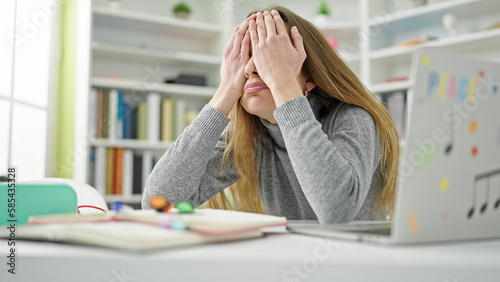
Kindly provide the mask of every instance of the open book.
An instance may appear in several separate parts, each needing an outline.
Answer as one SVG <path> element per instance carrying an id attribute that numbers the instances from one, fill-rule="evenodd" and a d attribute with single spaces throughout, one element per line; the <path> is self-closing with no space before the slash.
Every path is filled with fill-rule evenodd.
<path id="1" fill-rule="evenodd" d="M 94 215 L 62 214 L 31 217 L 27 225 L 16 227 L 16 238 L 21 239 L 42 240 L 90 245 L 128 250 L 150 250 L 208 243 L 222 242 L 261 237 L 262 233 L 260 229 L 266 227 L 284 225 L 288 223 L 286 218 L 274 216 L 222 210 L 208 209 L 197 209 L 193 214 L 169 213 L 160 213 L 153 210 L 144 211 L 137 210 L 120 213 L 106 213 Z M 166 216 L 172 221 L 183 222 L 188 230 L 176 230 L 163 227 L 161 223 L 165 221 Z M 0 237 L 7 238 L 9 235 L 9 229 L 3 228 L 0 231 Z"/>

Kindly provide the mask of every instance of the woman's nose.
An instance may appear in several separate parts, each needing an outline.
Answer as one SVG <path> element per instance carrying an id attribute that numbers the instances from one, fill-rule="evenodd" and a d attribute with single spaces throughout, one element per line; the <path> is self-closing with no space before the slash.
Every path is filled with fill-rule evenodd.
<path id="1" fill-rule="evenodd" d="M 258 76 L 258 74 L 253 61 L 253 58 L 250 58 L 245 67 L 245 76 L 247 79 L 253 76 Z"/>

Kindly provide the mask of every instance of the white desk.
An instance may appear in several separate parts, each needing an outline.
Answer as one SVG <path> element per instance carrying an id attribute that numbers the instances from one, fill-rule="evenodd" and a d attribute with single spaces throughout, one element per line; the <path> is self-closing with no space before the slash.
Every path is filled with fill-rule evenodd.
<path id="1" fill-rule="evenodd" d="M 441 282 L 486 281 L 500 281 L 500 240 L 459 242 L 455 243 L 402 246 L 385 246 L 343 241 L 292 234 L 272 234 L 263 238 L 227 243 L 197 246 L 144 253 L 135 253 L 91 247 L 40 242 L 17 241 L 17 274 L 13 275 L 7 273 L 7 267 L 4 262 L 7 246 L 6 240 L 0 240 L 0 248 L 3 259 L 0 275 L 0 281 L 114 281 L 118 282 L 131 281 L 385 281 L 437 281 Z"/>

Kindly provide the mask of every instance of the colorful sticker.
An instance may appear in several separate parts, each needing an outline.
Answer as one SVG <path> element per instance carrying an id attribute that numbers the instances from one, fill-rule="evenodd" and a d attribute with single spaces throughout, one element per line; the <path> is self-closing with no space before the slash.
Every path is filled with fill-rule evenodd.
<path id="1" fill-rule="evenodd" d="M 474 145 L 471 150 L 471 155 L 474 157 L 476 157 L 478 153 L 478 147 L 475 145 Z"/>
<path id="2" fill-rule="evenodd" d="M 440 183 L 440 189 L 442 192 L 446 192 L 448 190 L 449 184 L 449 180 L 447 178 L 443 178 Z"/>
<path id="3" fill-rule="evenodd" d="M 443 71 L 440 75 L 439 82 L 438 91 L 438 95 L 439 99 L 444 100 L 446 99 L 446 94 L 447 82 L 448 74 L 444 72 Z"/>
<path id="4" fill-rule="evenodd" d="M 437 72 L 433 71 L 429 72 L 429 80 L 427 89 L 428 95 L 429 97 L 433 96 L 434 89 L 438 89 L 437 88 L 439 84 L 439 75 Z"/>
<path id="5" fill-rule="evenodd" d="M 452 99 L 457 97 L 457 80 L 455 75 L 452 75 L 450 78 L 450 83 L 448 89 L 448 96 L 451 100 Z"/>
<path id="6" fill-rule="evenodd" d="M 477 80 L 476 77 L 471 77 L 469 83 L 469 87 L 468 100 L 472 102 L 476 101 L 475 100 L 474 94 L 475 92 L 476 84 Z"/>
<path id="7" fill-rule="evenodd" d="M 416 212 L 410 212 L 410 214 L 408 216 L 407 221 L 409 225 L 409 233 L 413 235 L 415 235 L 418 233 L 419 229 L 419 225 L 417 216 Z"/>
<path id="8" fill-rule="evenodd" d="M 420 168 L 425 168 L 431 165 L 434 161 L 436 154 L 436 149 L 434 144 L 426 143 L 428 144 L 425 144 L 419 148 L 418 157 L 418 162 L 417 162 Z M 430 148 L 426 147 L 426 145 L 430 145 Z"/>
<path id="9" fill-rule="evenodd" d="M 469 82 L 467 78 L 465 77 L 461 77 L 463 78 L 460 78 L 458 89 L 458 97 L 460 101 L 464 101 L 467 99 L 467 95 L 468 95 L 467 91 L 469 87 Z"/>
<path id="10" fill-rule="evenodd" d="M 422 97 L 421 96 L 418 100 L 418 104 L 421 106 L 424 106 L 425 104 L 425 99 Z"/>
<path id="11" fill-rule="evenodd" d="M 479 72 L 479 76 L 482 78 L 484 78 L 485 75 L 484 70 L 480 70 Z"/>
<path id="12" fill-rule="evenodd" d="M 427 54 L 422 54 L 421 59 L 421 61 L 422 65 L 427 66 L 429 65 L 431 60 L 430 61 L 430 56 Z"/>
<path id="13" fill-rule="evenodd" d="M 446 211 L 445 213 L 444 211 L 441 217 L 443 221 L 446 221 L 448 218 L 448 212 Z"/>
<path id="14" fill-rule="evenodd" d="M 471 133 L 475 133 L 477 131 L 478 125 L 478 124 L 476 120 L 472 120 L 469 125 L 469 129 Z"/>

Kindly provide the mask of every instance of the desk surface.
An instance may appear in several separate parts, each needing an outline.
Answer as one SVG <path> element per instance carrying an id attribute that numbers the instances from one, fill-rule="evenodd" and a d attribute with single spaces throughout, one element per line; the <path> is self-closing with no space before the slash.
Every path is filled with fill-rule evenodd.
<path id="1" fill-rule="evenodd" d="M 397 246 L 377 245 L 286 233 L 268 235 L 263 238 L 234 242 L 196 246 L 142 253 L 136 253 L 92 247 L 42 242 L 18 241 L 16 253 L 16 275 L 7 273 L 7 266 L 3 262 L 0 271 L 0 281 L 255 281 L 438 281 L 442 282 L 483 281 L 500 281 L 500 240 L 457 242 L 453 243 Z M 1 255 L 4 259 L 8 249 L 6 240 L 0 240 Z"/>

